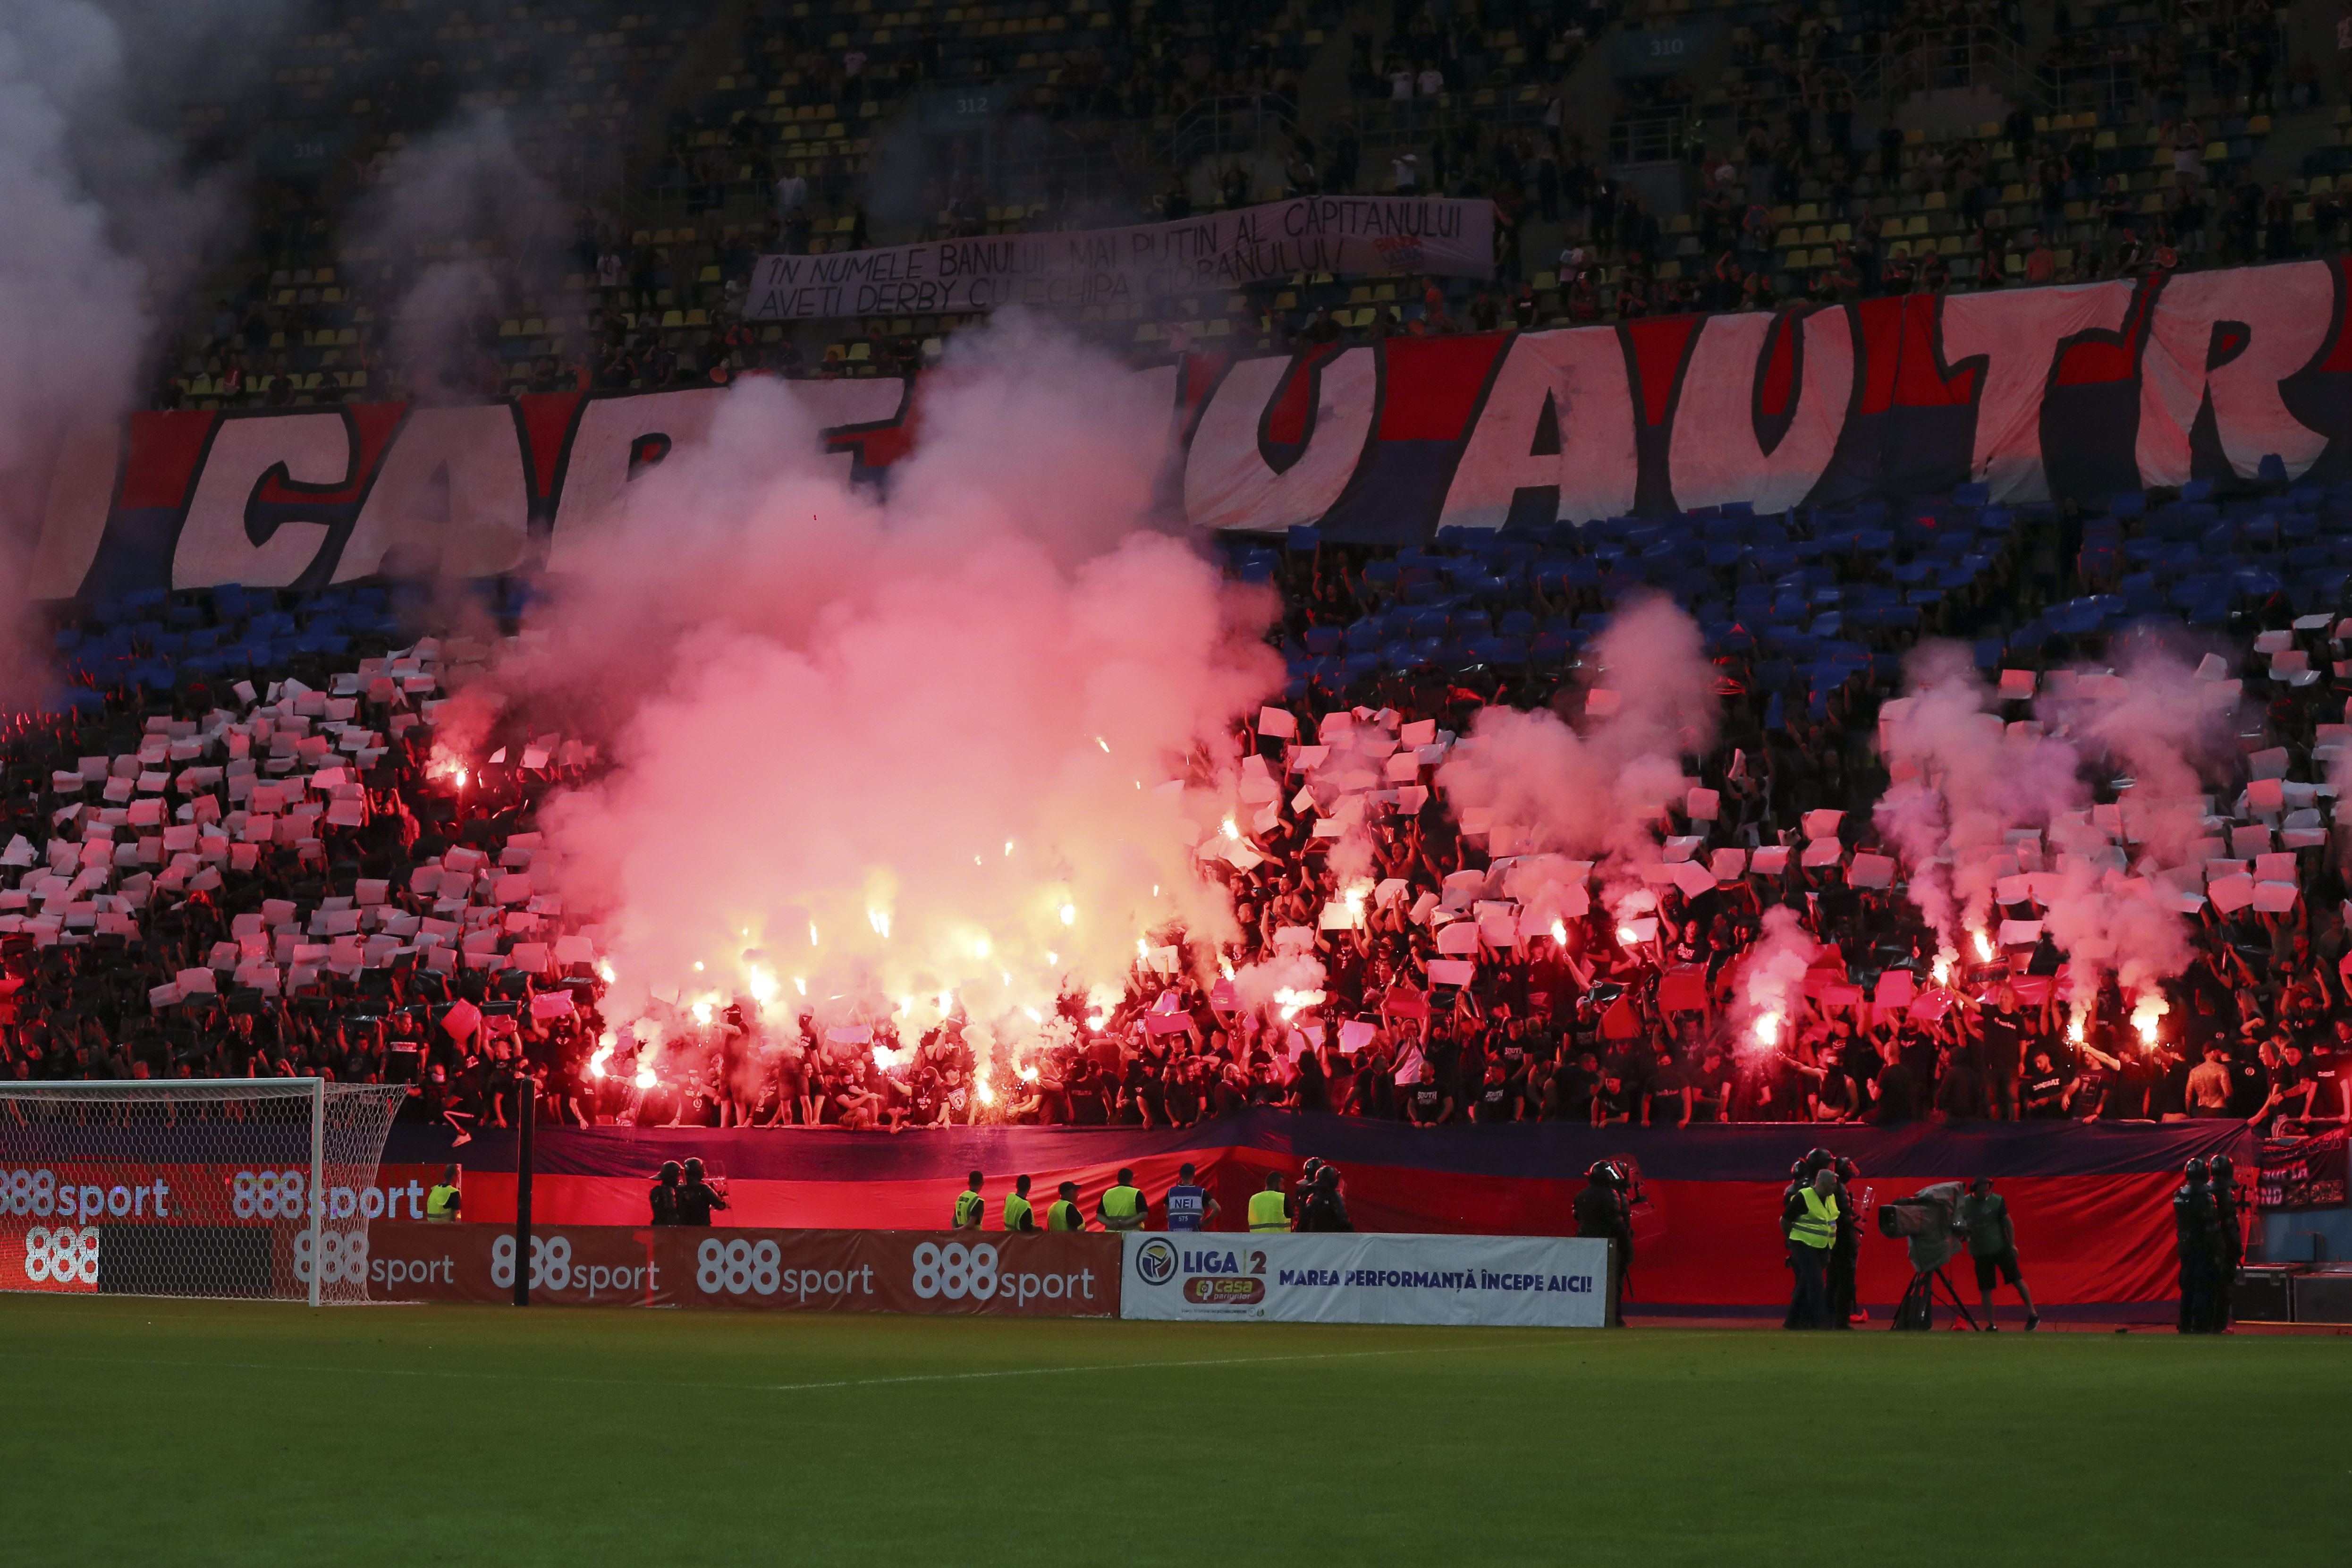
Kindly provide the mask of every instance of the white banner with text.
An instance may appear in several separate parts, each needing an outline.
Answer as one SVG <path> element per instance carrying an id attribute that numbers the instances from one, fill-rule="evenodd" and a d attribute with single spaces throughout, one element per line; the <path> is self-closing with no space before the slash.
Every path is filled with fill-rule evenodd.
<path id="1" fill-rule="evenodd" d="M 763 256 L 756 265 L 744 314 L 753 320 L 809 320 L 875 315 L 982 311 L 1015 304 L 1056 308 L 1126 304 L 1317 272 L 1376 276 L 1436 275 L 1489 279 L 1494 275 L 1492 202 L 1409 196 L 1317 195 L 1156 224 L 1104 229 L 977 237 L 831 254 Z"/>
<path id="2" fill-rule="evenodd" d="M 1607 1299 L 1608 1244 L 1605 1240 L 1537 1237 L 1474 1237 L 1407 1234 L 1131 1234 L 1125 1236 L 1119 1315 L 1124 1319 L 1256 1321 L 1591 1328 L 1603 1327 Z"/>

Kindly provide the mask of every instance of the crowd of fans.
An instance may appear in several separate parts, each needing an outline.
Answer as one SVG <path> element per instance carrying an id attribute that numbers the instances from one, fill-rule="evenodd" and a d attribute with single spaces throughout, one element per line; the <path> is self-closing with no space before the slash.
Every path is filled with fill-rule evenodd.
<path id="1" fill-rule="evenodd" d="M 434 752 L 436 705 L 495 656 L 495 637 L 426 637 L 381 588 L 304 599 L 228 589 L 79 606 L 58 639 L 74 696 L 55 716 L 17 720 L 0 753 L 7 843 L 0 857 L 0 1074 L 20 1079 L 306 1075 L 415 1083 L 410 1114 L 464 1131 L 509 1120 L 527 1079 L 541 1119 L 572 1122 L 899 1129 L 977 1122 L 1181 1125 L 1253 1103 L 1433 1124 L 2229 1117 L 2293 1128 L 2352 1115 L 2352 1022 L 2342 881 L 2326 830 L 2293 837 L 2296 895 L 2287 909 L 2203 907 L 2184 918 L 2197 957 L 2164 986 L 2170 1010 L 2146 1041 L 2111 980 L 2084 1010 L 2046 935 L 1930 984 L 1937 940 L 1898 887 L 1855 886 L 1841 868 L 1878 841 L 1871 810 L 1889 780 L 1874 743 L 1879 705 L 1901 688 L 1904 652 L 1926 636 L 1975 640 L 1980 666 L 2049 670 L 2098 663 L 2126 625 L 2171 615 L 2116 570 L 2158 557 L 2181 526 L 2231 529 L 2243 544 L 2320 551 L 2287 581 L 2253 564 L 2186 610 L 2245 686 L 2246 749 L 2282 747 L 2294 771 L 2323 769 L 2343 742 L 2344 682 L 2327 678 L 2346 588 L 2327 542 L 2352 528 L 2352 489 L 2236 495 L 2121 497 L 2109 518 L 2045 508 L 2020 517 L 1965 491 L 1887 527 L 1881 509 L 1756 519 L 1737 507 L 1647 524 L 1622 519 L 1381 552 L 1307 542 L 1236 552 L 1233 569 L 1282 588 L 1288 723 L 1255 720 L 1236 738 L 1268 789 L 1242 853 L 1202 863 L 1229 885 L 1242 938 L 1214 951 L 1170 931 L 1174 973 L 1140 963 L 1116 1006 L 1071 995 L 1034 1055 L 976 1059 L 955 1023 L 901 1039 L 887 1016 L 849 1030 L 738 1005 L 675 1019 L 656 1036 L 603 1015 L 596 927 L 530 879 L 541 801 L 600 767 L 593 737 L 538 733 L 516 714 L 464 760 Z M 1349 897 L 1314 820 L 1284 782 L 1312 765 L 1298 746 L 1348 731 L 1442 747 L 1489 704 L 1552 705 L 1591 680 L 1578 660 L 1616 606 L 1649 590 L 1682 598 L 1704 631 L 1724 712 L 1720 744 L 1683 765 L 1716 805 L 1670 812 L 1662 835 L 1750 850 L 1803 842 L 1810 813 L 1843 812 L 1834 857 L 1660 889 L 1645 921 L 1601 910 L 1538 931 L 1478 920 L 1472 980 L 1433 967 L 1509 848 L 1444 798 L 1429 765 L 1363 818 L 1378 896 L 1334 928 L 1318 915 Z M 1731 1005 L 1742 962 L 1779 908 L 1819 944 L 1784 1034 L 1766 1042 Z M 1225 975 L 1286 954 L 1321 964 L 1320 995 L 1249 1005 Z M 492 605 L 511 634 L 527 601 L 511 592 Z M 2228 799 L 2249 764 L 2209 781 Z"/>
<path id="2" fill-rule="evenodd" d="M 822 8 L 768 6 L 746 12 L 740 58 L 704 98 L 673 109 L 645 193 L 578 213 L 570 235 L 502 235 L 466 248 L 483 281 L 421 335 L 396 326 L 449 251 L 355 247 L 374 186 L 397 168 L 396 148 L 377 144 L 344 181 L 276 176 L 260 182 L 250 277 L 235 294 L 194 304 L 180 356 L 157 380 L 157 405 L 233 407 L 715 384 L 740 375 L 906 374 L 938 354 L 957 317 L 874 318 L 802 331 L 743 321 L 740 310 L 758 254 L 852 248 L 914 234 L 935 237 L 1133 221 L 1154 185 L 1163 218 L 1270 197 L 1269 124 L 1286 193 L 1383 188 L 1489 197 L 1496 205 L 1496 279 L 1402 280 L 1366 303 L 1351 289 L 1302 277 L 1200 300 L 1151 300 L 1080 329 L 1150 360 L 1203 344 L 1249 353 L 1311 342 L 1846 301 L 1883 294 L 2064 283 L 2336 253 L 2346 227 L 2343 201 L 2319 179 L 2308 193 L 2253 178 L 2249 118 L 2315 105 L 2322 89 L 2311 60 L 2288 61 L 2278 16 L 2254 0 L 2202 0 L 2167 26 L 2060 6 L 2042 59 L 2051 112 L 2013 110 L 1994 134 L 1909 135 L 1874 111 L 1889 94 L 1942 86 L 1937 62 L 1983 46 L 2025 47 L 2019 7 L 1981 1 L 1868 5 L 1855 11 L 1748 7 L 1731 19 L 1732 89 L 1699 102 L 1696 72 L 1613 81 L 1622 115 L 1675 125 L 1685 215 L 1668 221 L 1623 173 L 1628 149 L 1588 145 L 1562 96 L 1578 56 L 1617 20 L 1616 8 L 1573 0 L 1501 0 L 1446 7 L 1398 0 L 1384 31 L 1353 34 L 1349 75 L 1357 107 L 1308 133 L 1301 107 L 1310 45 L 1344 18 L 1330 5 L 1267 0 L 1246 6 L 1074 15 L 1052 36 L 1053 70 L 1017 68 L 1038 35 L 922 13 L 877 27 Z M 914 112 L 919 96 L 971 84 L 1008 94 L 984 116 L 1102 142 L 1113 128 L 1162 126 L 1214 105 L 1257 104 L 1237 142 L 1213 122 L 1156 143 L 1115 207 L 1047 182 L 1017 208 L 996 206 L 1006 156 Z M 879 134 L 893 124 L 893 180 L 870 178 Z M 877 237 L 866 206 L 879 199 L 897 212 Z M 1880 79 L 1900 61 L 1918 61 L 1919 79 Z"/>

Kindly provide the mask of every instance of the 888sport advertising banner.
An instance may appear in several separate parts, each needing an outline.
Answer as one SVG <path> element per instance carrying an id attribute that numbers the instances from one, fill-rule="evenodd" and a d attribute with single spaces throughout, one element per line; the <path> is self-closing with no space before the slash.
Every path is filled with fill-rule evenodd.
<path id="1" fill-rule="evenodd" d="M 532 1301 L 548 1304 L 677 1306 L 751 1310 L 1112 1317 L 1118 1309 L 1118 1237 L 1075 1233 L 1026 1235 L 573 1226 L 534 1226 L 526 1264 Z M 367 1262 L 369 1293 L 373 1300 L 510 1301 L 518 1267 L 514 1233 L 504 1226 L 400 1223 L 373 1226 Z"/>
<path id="2" fill-rule="evenodd" d="M 368 1183 L 310 1191 L 310 1170 L 253 1163 L 71 1159 L 0 1163 L 0 1291 L 107 1292 L 245 1297 L 305 1295 L 314 1268 L 310 1220 L 318 1209 L 330 1279 L 364 1268 L 368 1222 L 383 1217 L 422 1216 L 425 1192 L 439 1172 L 429 1166 L 385 1165 Z"/>

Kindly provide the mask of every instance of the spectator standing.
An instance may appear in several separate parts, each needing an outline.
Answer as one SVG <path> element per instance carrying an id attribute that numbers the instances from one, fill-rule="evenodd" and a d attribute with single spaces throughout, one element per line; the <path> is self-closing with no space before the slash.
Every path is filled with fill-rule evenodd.
<path id="1" fill-rule="evenodd" d="M 2219 1118 L 2228 1114 L 2232 1085 L 2231 1071 L 2225 1062 L 2225 1050 L 2216 1039 L 2206 1044 L 2202 1061 L 2189 1071 L 2188 1078 L 2187 1107 L 2189 1116 L 2197 1118 Z"/>

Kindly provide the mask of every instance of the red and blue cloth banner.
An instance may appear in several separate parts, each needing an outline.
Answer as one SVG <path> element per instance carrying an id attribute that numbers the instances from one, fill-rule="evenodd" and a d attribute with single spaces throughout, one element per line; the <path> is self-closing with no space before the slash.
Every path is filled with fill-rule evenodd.
<path id="1" fill-rule="evenodd" d="M 1816 1144 L 1854 1160 L 1862 1173 L 1851 1188 L 1874 1206 L 1935 1183 L 1990 1176 L 2011 1211 L 2025 1273 L 2040 1304 L 2116 1307 L 2162 1302 L 2178 1294 L 2170 1198 L 2186 1160 L 2227 1152 L 2249 1163 L 2253 1146 L 2242 1122 L 1920 1124 L 1889 1128 L 1771 1123 L 1679 1130 L 1541 1123 L 1416 1129 L 1394 1122 L 1258 1108 L 1182 1129 L 980 1127 L 856 1133 L 823 1129 L 542 1129 L 534 1137 L 533 1219 L 550 1225 L 644 1225 L 647 1191 L 662 1162 L 698 1157 L 729 1184 L 723 1226 L 844 1229 L 945 1229 L 971 1170 L 982 1171 L 989 1227 L 1017 1174 L 1032 1176 L 1033 1198 L 1075 1181 L 1087 1215 L 1123 1166 L 1133 1169 L 1160 1226 L 1165 1192 L 1187 1162 L 1223 1207 L 1213 1229 L 1244 1229 L 1247 1200 L 1274 1172 L 1294 1179 L 1310 1155 L 1338 1164 L 1358 1229 L 1448 1234 L 1570 1235 L 1585 1170 L 1602 1158 L 1628 1162 L 1639 1175 L 1633 1310 L 1754 1309 L 1784 1304 L 1790 1290 L 1779 1220 L 1789 1168 Z M 396 1126 L 385 1159 L 409 1164 L 462 1162 L 467 1220 L 511 1223 L 515 1166 L 510 1134 L 486 1131 L 457 1151 L 439 1129 Z M 1859 1273 L 1864 1301 L 1891 1306 L 1911 1279 L 1906 1252 L 1866 1217 Z M 1960 1258 L 1954 1281 L 1973 1295 Z"/>

